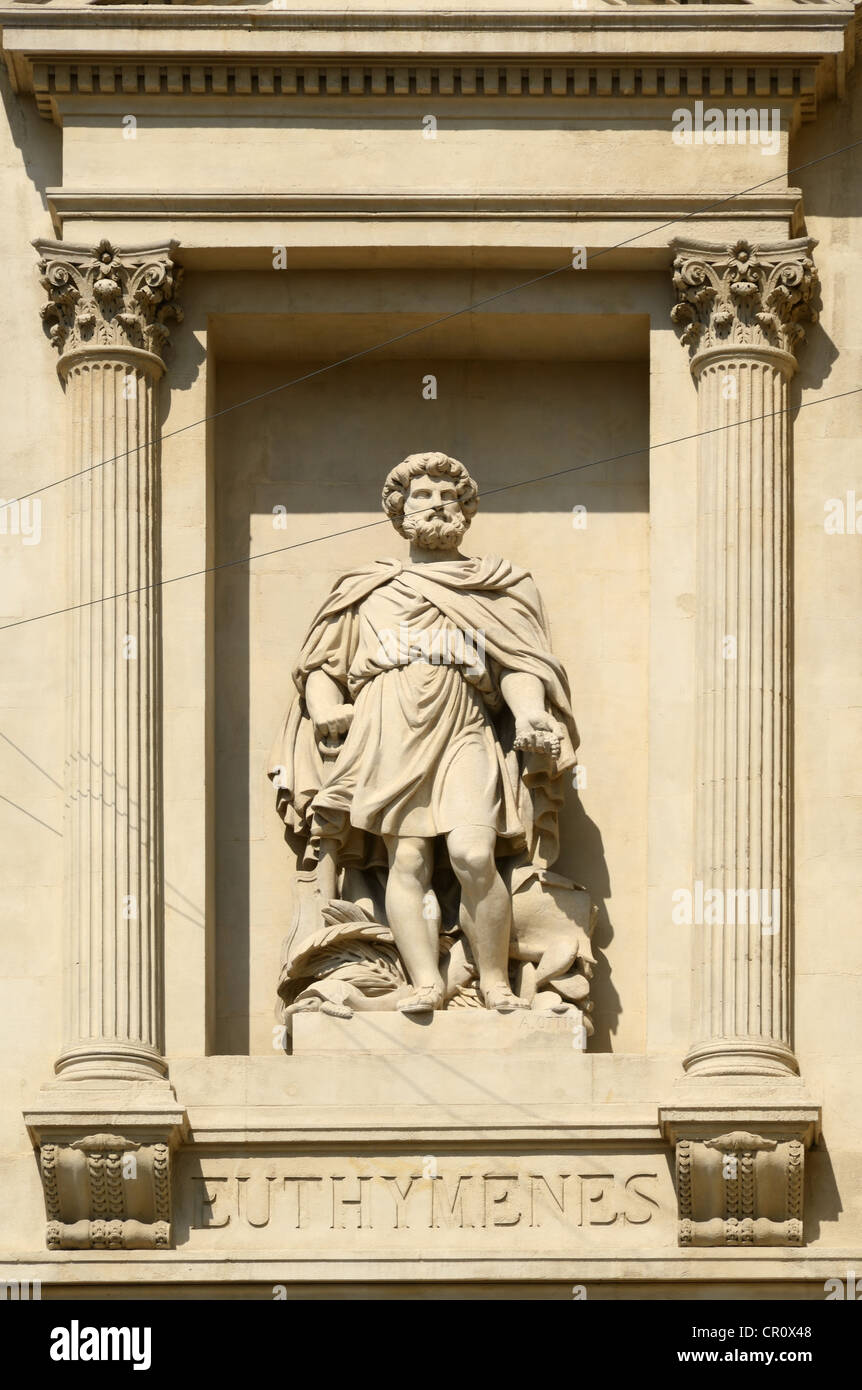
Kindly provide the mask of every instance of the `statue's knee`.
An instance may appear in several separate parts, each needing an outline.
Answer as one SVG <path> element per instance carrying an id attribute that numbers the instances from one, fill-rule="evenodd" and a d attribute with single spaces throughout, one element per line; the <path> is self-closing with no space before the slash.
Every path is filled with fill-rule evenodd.
<path id="1" fill-rule="evenodd" d="M 402 841 L 396 846 L 391 866 L 391 870 L 400 875 L 423 882 L 428 876 L 428 868 L 427 855 L 421 846 L 407 841 Z"/>
<path id="2" fill-rule="evenodd" d="M 473 841 L 450 843 L 449 850 L 450 860 L 457 878 L 485 883 L 493 877 L 495 870 L 494 858 L 492 849 L 484 843 Z"/>

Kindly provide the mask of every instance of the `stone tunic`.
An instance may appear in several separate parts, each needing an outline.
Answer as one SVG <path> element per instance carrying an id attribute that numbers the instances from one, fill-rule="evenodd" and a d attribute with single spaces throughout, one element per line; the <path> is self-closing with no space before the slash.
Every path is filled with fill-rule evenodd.
<path id="1" fill-rule="evenodd" d="M 462 630 L 399 576 L 371 593 L 357 609 L 358 624 L 353 625 L 344 613 L 328 627 L 326 653 L 316 650 L 315 663 L 348 689 L 355 705 L 354 720 L 327 778 L 311 805 L 315 835 L 342 840 L 349 824 L 374 834 L 430 838 L 464 825 L 485 825 L 504 838 L 524 834 L 502 754 L 485 705 L 499 706 L 499 671 L 484 655 L 482 633 Z"/>
<path id="2" fill-rule="evenodd" d="M 563 797 L 563 773 L 574 764 L 577 741 L 565 671 L 551 652 L 542 602 L 529 573 L 495 556 L 410 566 L 391 559 L 371 562 L 343 575 L 313 618 L 292 675 L 299 698 L 290 704 L 266 765 L 277 790 L 277 806 L 290 836 L 298 836 L 301 867 L 313 869 L 320 837 L 337 840 L 340 864 L 367 867 L 386 864 L 383 835 L 432 837 L 458 826 L 485 825 L 497 830 L 497 855 L 523 855 L 548 866 L 558 853 L 557 816 Z M 514 722 L 500 694 L 500 675 L 512 671 L 530 673 L 544 685 L 546 711 L 562 726 L 562 749 L 556 761 L 546 753 L 519 754 L 514 748 Z M 354 703 L 354 721 L 335 758 L 317 742 L 305 702 L 306 681 L 320 669 L 340 687 L 342 701 Z"/>

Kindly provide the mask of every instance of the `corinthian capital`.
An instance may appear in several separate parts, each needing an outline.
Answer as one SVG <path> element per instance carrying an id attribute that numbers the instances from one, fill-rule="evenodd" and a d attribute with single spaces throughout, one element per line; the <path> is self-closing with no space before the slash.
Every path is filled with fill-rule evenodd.
<path id="1" fill-rule="evenodd" d="M 173 260 L 176 242 L 119 250 L 104 239 L 95 249 L 42 240 L 33 243 L 40 257 L 39 268 L 41 282 L 49 297 L 40 311 L 50 339 L 63 355 L 87 347 L 139 349 L 161 356 L 169 337 L 166 320 L 182 320 L 182 312 L 174 298 L 183 273 Z"/>
<path id="2" fill-rule="evenodd" d="M 792 354 L 805 335 L 803 321 L 816 322 L 817 315 L 812 302 L 819 281 L 810 253 L 815 243 L 806 237 L 790 241 L 756 247 L 743 239 L 730 246 L 695 242 L 674 242 L 673 282 L 678 300 L 671 313 L 672 322 L 684 329 L 681 341 L 695 353 L 722 347 L 732 349 L 748 347 L 775 348 Z"/>

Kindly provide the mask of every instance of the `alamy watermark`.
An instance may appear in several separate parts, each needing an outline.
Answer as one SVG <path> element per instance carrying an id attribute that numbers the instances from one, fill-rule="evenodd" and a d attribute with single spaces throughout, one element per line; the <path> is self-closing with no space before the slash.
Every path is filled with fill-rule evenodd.
<path id="1" fill-rule="evenodd" d="M 433 665 L 463 666 L 469 673 L 480 675 L 485 669 L 485 639 L 483 631 L 470 628 L 460 629 L 447 627 L 420 629 L 411 628 L 406 624 L 400 624 L 397 630 L 383 629 L 378 633 L 377 661 L 384 666 L 398 666 L 420 661 Z"/>
<path id="2" fill-rule="evenodd" d="M 152 1328 L 123 1326 L 111 1327 L 81 1326 L 79 1320 L 72 1319 L 69 1327 L 58 1326 L 51 1330 L 50 1360 L 55 1361 L 115 1361 L 131 1362 L 133 1371 L 148 1370 L 152 1362 Z"/>
<path id="3" fill-rule="evenodd" d="M 843 498 L 829 498 L 824 503 L 824 532 L 833 535 L 855 535 L 862 534 L 862 498 L 857 499 L 856 490 L 848 490 Z"/>
<path id="4" fill-rule="evenodd" d="M 0 535 L 21 536 L 23 545 L 39 545 L 42 534 L 42 522 L 41 502 L 39 498 L 25 498 L 20 501 L 0 499 Z"/>
<path id="5" fill-rule="evenodd" d="M 779 153 L 781 140 L 781 113 L 779 108 L 733 108 L 705 107 L 704 101 L 696 100 L 692 109 L 684 107 L 676 108 L 672 114 L 674 125 L 671 138 L 675 144 L 682 146 L 742 145 L 746 144 L 759 145 L 762 155 L 775 155 Z"/>
<path id="6" fill-rule="evenodd" d="M 828 1278 L 824 1284 L 824 1290 L 826 1301 L 835 1300 L 862 1301 L 862 1278 L 856 1276 L 855 1270 L 849 1269 L 843 1278 L 837 1277 Z"/>
<path id="7" fill-rule="evenodd" d="M 0 1301 L 36 1301 L 41 1300 L 41 1280 L 32 1281 L 0 1281 Z"/>
<path id="8" fill-rule="evenodd" d="M 759 925 L 765 935 L 776 935 L 780 929 L 780 906 L 781 890 L 777 888 L 741 888 L 737 889 L 705 888 L 702 881 L 696 880 L 693 891 L 684 888 L 673 890 L 672 922 L 677 925 Z"/>

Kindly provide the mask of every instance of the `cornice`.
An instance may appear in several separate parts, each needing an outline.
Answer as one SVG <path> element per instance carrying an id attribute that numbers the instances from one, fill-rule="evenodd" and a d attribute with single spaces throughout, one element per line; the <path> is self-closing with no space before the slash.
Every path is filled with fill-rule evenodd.
<path id="1" fill-rule="evenodd" d="M 134 31 L 136 48 L 165 56 L 224 52 L 226 36 L 232 54 L 255 57 L 283 55 L 298 47 L 311 52 L 317 44 L 332 53 L 369 52 L 372 43 L 380 54 L 412 52 L 418 57 L 430 49 L 491 53 L 496 42 L 504 49 L 582 56 L 691 58 L 695 55 L 736 58 L 796 56 L 837 50 L 854 15 L 854 5 L 845 0 L 832 4 L 763 8 L 757 5 L 637 5 L 604 9 L 480 11 L 436 10 L 305 10 L 246 7 L 147 5 L 108 5 L 85 8 L 17 5 L 0 9 L 0 25 L 15 49 L 29 44 L 36 51 L 79 52 L 99 50 L 113 54 L 129 50 L 128 35 Z"/>
<path id="2" fill-rule="evenodd" d="M 661 3 L 612 5 L 599 0 L 576 10 L 532 8 L 528 5 L 506 8 L 450 7 L 405 9 L 389 8 L 289 8 L 268 4 L 213 4 L 129 3 L 119 0 L 83 5 L 46 5 L 14 3 L 4 8 L 12 24 L 33 29 L 60 29 L 69 24 L 79 31 L 109 28 L 118 29 L 169 30 L 270 31 L 398 32 L 497 31 L 588 34 L 629 32 L 655 34 L 773 31 L 790 27 L 808 30 L 843 28 L 854 15 L 854 0 L 790 0 L 783 4 L 725 4 L 693 3 L 679 8 Z"/>
<path id="3" fill-rule="evenodd" d="M 837 4 L 786 6 L 634 6 L 565 13 L 527 9 L 508 11 L 303 11 L 239 6 L 97 5 L 84 8 L 20 7 L 0 11 L 3 53 L 15 91 L 34 95 L 41 115 L 62 125 L 62 107 L 72 101 L 96 102 L 113 97 L 204 99 L 216 104 L 262 99 L 465 98 L 472 100 L 555 98 L 561 100 L 770 99 L 794 104 L 796 118 L 813 120 L 819 98 L 843 94 L 845 75 L 855 56 L 853 6 L 841 0 Z"/>

